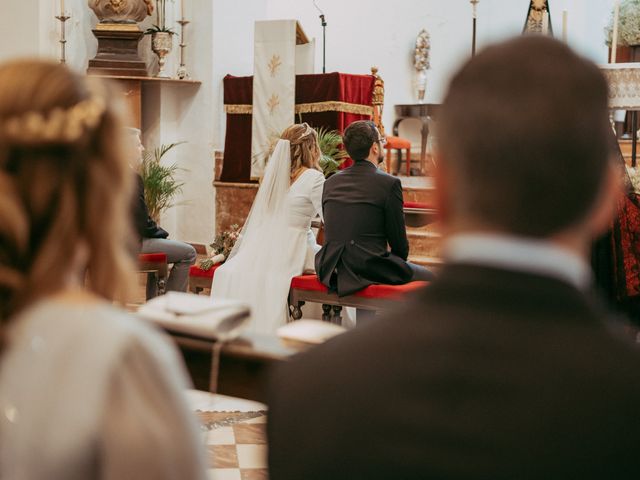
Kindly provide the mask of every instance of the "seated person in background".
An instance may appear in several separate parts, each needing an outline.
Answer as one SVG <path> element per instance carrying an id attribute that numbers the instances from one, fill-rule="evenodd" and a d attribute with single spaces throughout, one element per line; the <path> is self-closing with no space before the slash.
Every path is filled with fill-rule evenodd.
<path id="1" fill-rule="evenodd" d="M 607 83 L 597 66 L 573 53 L 566 45 L 542 36 L 524 36 L 489 48 L 469 61 L 453 78 L 439 118 L 440 148 L 436 184 L 445 237 L 443 270 L 434 281 L 401 308 L 278 366 L 270 387 L 268 434 L 271 480 L 313 479 L 634 479 L 640 477 L 638 406 L 640 402 L 640 351 L 620 331 L 619 325 L 593 299 L 588 258 L 591 239 L 609 226 L 619 192 L 619 171 L 612 167 Z"/>
<path id="2" fill-rule="evenodd" d="M 132 178 L 124 148 L 123 127 L 113 105 L 120 96 L 58 64 L 35 60 L 11 62 L 0 66 L 0 446 L 0 479 L 60 480 L 100 479 L 113 480 L 140 478 L 174 480 L 206 478 L 201 437 L 183 396 L 187 383 L 183 365 L 174 347 L 153 329 L 113 306 L 113 300 L 126 301 L 134 276 L 126 238 L 131 238 L 129 218 Z"/>
<path id="3" fill-rule="evenodd" d="M 137 172 L 142 161 L 144 148 L 141 142 L 140 131 L 134 128 L 127 128 L 132 152 L 132 158 L 136 159 L 137 165 L 132 165 L 136 172 L 136 191 L 134 201 L 134 217 L 135 227 L 141 241 L 141 248 L 140 253 L 167 253 L 168 264 L 173 264 L 167 283 L 167 291 L 179 291 L 186 292 L 188 287 L 188 278 L 190 266 L 195 264 L 197 256 L 194 247 L 187 243 L 168 239 L 169 234 L 163 229 L 150 217 L 145 200 L 144 185 L 142 178 Z M 157 293 L 155 283 L 147 281 L 147 299 L 154 297 Z"/>
<path id="4" fill-rule="evenodd" d="M 322 200 L 325 227 L 323 247 L 316 256 L 316 269 L 319 280 L 331 290 L 342 296 L 351 294 L 372 284 L 401 284 L 416 280 L 431 280 L 434 276 L 425 268 L 406 261 L 409 251 L 404 220 L 402 186 L 400 180 L 379 170 L 378 166 L 384 159 L 383 140 L 373 121 L 355 121 L 345 130 L 343 138 L 344 146 L 355 163 L 350 167 L 330 177 L 325 183 Z"/>

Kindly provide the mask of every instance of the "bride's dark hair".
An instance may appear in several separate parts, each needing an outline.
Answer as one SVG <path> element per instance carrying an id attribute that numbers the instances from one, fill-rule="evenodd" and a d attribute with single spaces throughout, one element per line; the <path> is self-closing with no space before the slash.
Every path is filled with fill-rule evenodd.
<path id="1" fill-rule="evenodd" d="M 321 153 L 318 141 L 317 132 L 306 123 L 295 124 L 285 129 L 280 138 L 290 142 L 291 156 L 291 175 L 293 176 L 303 167 L 315 169 L 321 171 L 319 164 Z"/>

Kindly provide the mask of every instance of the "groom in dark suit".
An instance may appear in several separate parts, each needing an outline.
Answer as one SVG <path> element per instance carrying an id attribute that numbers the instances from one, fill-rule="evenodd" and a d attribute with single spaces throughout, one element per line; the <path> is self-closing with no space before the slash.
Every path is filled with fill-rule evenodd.
<path id="1" fill-rule="evenodd" d="M 370 121 L 355 121 L 345 130 L 343 140 L 347 152 L 355 162 L 353 166 L 334 175 L 325 182 L 322 200 L 325 229 L 323 246 L 316 256 L 316 271 L 321 282 L 341 296 L 348 295 L 375 283 L 388 284 L 401 284 L 416 280 L 432 280 L 433 274 L 423 267 L 407 262 L 409 249 L 404 220 L 402 186 L 400 180 L 379 170 L 378 166 L 384 158 L 383 147 L 384 141 L 374 123 Z"/>
<path id="2" fill-rule="evenodd" d="M 445 238 L 445 266 L 436 280 L 400 309 L 334 339 L 278 367 L 272 378 L 269 402 L 269 458 L 271 479 L 459 479 L 640 479 L 640 350 L 592 296 L 588 253 L 591 240 L 609 226 L 619 192 L 620 172 L 612 168 L 607 83 L 596 65 L 576 55 L 565 44 L 540 36 L 525 36 L 488 48 L 468 62 L 453 78 L 439 118 L 440 151 L 436 183 Z"/>

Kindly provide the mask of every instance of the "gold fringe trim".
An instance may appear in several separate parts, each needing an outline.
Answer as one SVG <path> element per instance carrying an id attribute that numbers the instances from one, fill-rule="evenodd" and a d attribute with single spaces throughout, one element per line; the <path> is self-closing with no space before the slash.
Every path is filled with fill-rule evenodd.
<path id="1" fill-rule="evenodd" d="M 224 108 L 227 114 L 252 114 L 253 109 L 252 105 L 234 104 L 225 104 Z"/>
<path id="2" fill-rule="evenodd" d="M 322 102 L 299 104 L 295 106 L 295 114 L 314 113 L 333 111 L 363 115 L 373 115 L 373 108 L 372 106 L 336 101 L 327 101 Z"/>
<path id="3" fill-rule="evenodd" d="M 334 111 L 355 114 L 373 116 L 373 107 L 365 105 L 336 101 L 326 101 L 311 103 L 299 104 L 295 106 L 295 114 L 316 113 Z M 238 104 L 227 104 L 224 111 L 228 114 L 252 114 L 253 110 L 252 105 Z"/>

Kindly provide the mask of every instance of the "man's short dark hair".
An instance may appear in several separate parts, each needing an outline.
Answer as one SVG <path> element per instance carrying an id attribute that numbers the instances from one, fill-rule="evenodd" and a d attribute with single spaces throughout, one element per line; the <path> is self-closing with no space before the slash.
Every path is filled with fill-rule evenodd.
<path id="1" fill-rule="evenodd" d="M 343 142 L 349 156 L 354 160 L 361 160 L 366 159 L 369 155 L 370 150 L 373 144 L 378 141 L 379 135 L 375 123 L 367 120 L 360 120 L 352 123 L 348 126 L 343 135 Z"/>
<path id="2" fill-rule="evenodd" d="M 608 120 L 608 87 L 605 79 L 595 64 L 580 57 L 563 44 L 547 38 L 530 36 L 518 38 L 488 48 L 466 64 L 456 75 L 450 85 L 439 120 L 440 145 L 444 172 L 450 171 L 453 182 L 449 189 L 448 207 L 453 216 L 515 234 L 537 237 L 546 237 L 570 227 L 583 220 L 593 206 L 602 186 L 611 152 L 611 132 Z"/>

